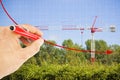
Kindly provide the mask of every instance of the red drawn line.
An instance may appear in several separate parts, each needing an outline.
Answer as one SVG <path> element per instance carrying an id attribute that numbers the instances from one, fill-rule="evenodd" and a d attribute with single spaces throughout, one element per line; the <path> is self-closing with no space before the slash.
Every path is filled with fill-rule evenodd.
<path id="1" fill-rule="evenodd" d="M 48 44 L 62 48 L 69 50 L 71 50 L 79 52 L 93 52 L 90 50 L 82 50 L 74 48 L 71 48 L 63 46 L 56 44 L 55 44 L 44 39 L 44 42 L 48 43 Z M 4 6 L 2 2 L 2 0 L 0 0 L 0 2 L 4 11 L 10 20 L 16 25 L 18 25 L 18 24 L 10 15 Z M 102 53 L 111 54 L 113 52 L 110 50 L 105 51 L 107 52 L 101 52 L 95 51 L 95 53 Z M 96 20 L 97 19 L 95 19 L 94 24 Z M 92 28 L 94 25 L 93 23 Z M 96 18 L 97 18 L 97 17 L 96 16 Z M 26 35 L 27 35 L 27 34 L 26 33 Z M 29 35 L 28 34 L 28 36 L 29 36 Z"/>

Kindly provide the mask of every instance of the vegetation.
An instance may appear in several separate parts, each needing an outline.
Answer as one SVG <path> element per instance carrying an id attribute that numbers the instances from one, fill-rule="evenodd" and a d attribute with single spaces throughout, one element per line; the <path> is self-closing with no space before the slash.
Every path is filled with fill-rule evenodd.
<path id="1" fill-rule="evenodd" d="M 91 64 L 90 59 L 90 53 L 86 53 L 80 52 L 71 51 L 64 49 L 58 48 L 45 43 L 41 48 L 39 52 L 33 57 L 26 62 L 24 64 L 19 70 L 12 74 L 3 78 L 2 80 L 119 80 L 120 78 L 120 46 L 116 44 L 114 45 L 108 45 L 105 41 L 101 40 L 96 40 L 95 42 L 97 51 L 104 52 L 108 49 L 114 50 L 113 51 L 113 53 L 108 55 L 104 54 L 105 53 L 100 54 L 96 54 L 96 62 L 93 64 Z M 73 43 L 71 39 L 67 39 L 69 40 L 64 40 L 62 44 L 63 46 L 76 48 L 81 50 L 84 49 L 83 47 L 75 43 Z M 90 40 L 88 40 L 84 43 L 86 43 L 86 50 L 90 50 Z M 51 42 L 56 43 L 55 41 L 51 41 Z"/>

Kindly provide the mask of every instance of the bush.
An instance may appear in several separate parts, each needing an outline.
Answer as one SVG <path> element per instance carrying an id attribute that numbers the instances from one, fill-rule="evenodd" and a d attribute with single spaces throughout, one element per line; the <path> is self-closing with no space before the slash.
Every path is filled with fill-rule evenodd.
<path id="1" fill-rule="evenodd" d="M 67 64 L 65 65 L 44 65 L 40 67 L 32 64 L 26 65 L 22 66 L 18 71 L 13 74 L 10 75 L 2 79 L 3 80 L 119 80 L 120 78 L 120 64 L 116 65 L 107 66 L 105 65 L 97 65 L 99 64 L 91 65 L 90 64 L 88 65 L 71 66 Z"/>

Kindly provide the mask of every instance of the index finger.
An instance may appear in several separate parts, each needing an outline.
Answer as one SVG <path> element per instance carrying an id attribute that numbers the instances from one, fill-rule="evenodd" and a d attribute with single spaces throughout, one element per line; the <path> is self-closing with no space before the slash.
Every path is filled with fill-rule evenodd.
<path id="1" fill-rule="evenodd" d="M 36 34 L 40 36 L 44 35 L 43 34 L 40 30 L 35 27 L 31 26 L 33 25 L 26 24 L 22 24 L 24 25 L 19 25 L 22 27 L 26 29 L 30 32 Z"/>

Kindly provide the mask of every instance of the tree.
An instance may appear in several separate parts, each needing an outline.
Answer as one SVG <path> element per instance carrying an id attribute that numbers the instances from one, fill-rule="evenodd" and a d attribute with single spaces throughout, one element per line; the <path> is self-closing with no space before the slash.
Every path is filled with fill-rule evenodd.
<path id="1" fill-rule="evenodd" d="M 97 52 L 101 52 L 101 54 L 96 54 L 96 57 L 97 61 L 104 63 L 106 63 L 107 54 L 106 56 L 105 52 L 108 48 L 108 47 L 107 43 L 103 40 L 95 40 L 95 49 Z M 91 50 L 91 40 L 88 40 L 85 42 L 87 50 Z"/>
<path id="2" fill-rule="evenodd" d="M 39 52 L 37 52 L 39 53 L 35 55 L 37 62 L 40 61 L 40 64 L 39 65 L 51 63 L 55 62 L 54 61 L 54 56 L 56 49 L 57 48 L 52 45 L 45 43 L 44 43 L 41 48 Z M 54 44 L 56 44 L 56 42 L 54 41 L 50 41 L 50 40 L 48 41 Z"/>
<path id="3" fill-rule="evenodd" d="M 109 58 L 109 60 L 111 60 L 113 62 L 120 63 L 120 45 L 114 44 L 115 45 L 110 45 L 110 47 L 109 47 L 113 52 Z"/>
<path id="4" fill-rule="evenodd" d="M 80 52 L 73 51 L 65 49 L 64 50 L 66 54 L 65 53 L 66 63 L 73 65 L 77 65 L 82 63 L 86 61 L 86 59 L 84 55 L 84 53 Z M 82 49 L 81 46 L 80 46 L 77 44 L 73 43 L 71 39 L 67 39 L 69 40 L 64 40 L 62 44 L 63 44 L 63 46 L 70 48 L 80 49 L 81 50 Z"/>

